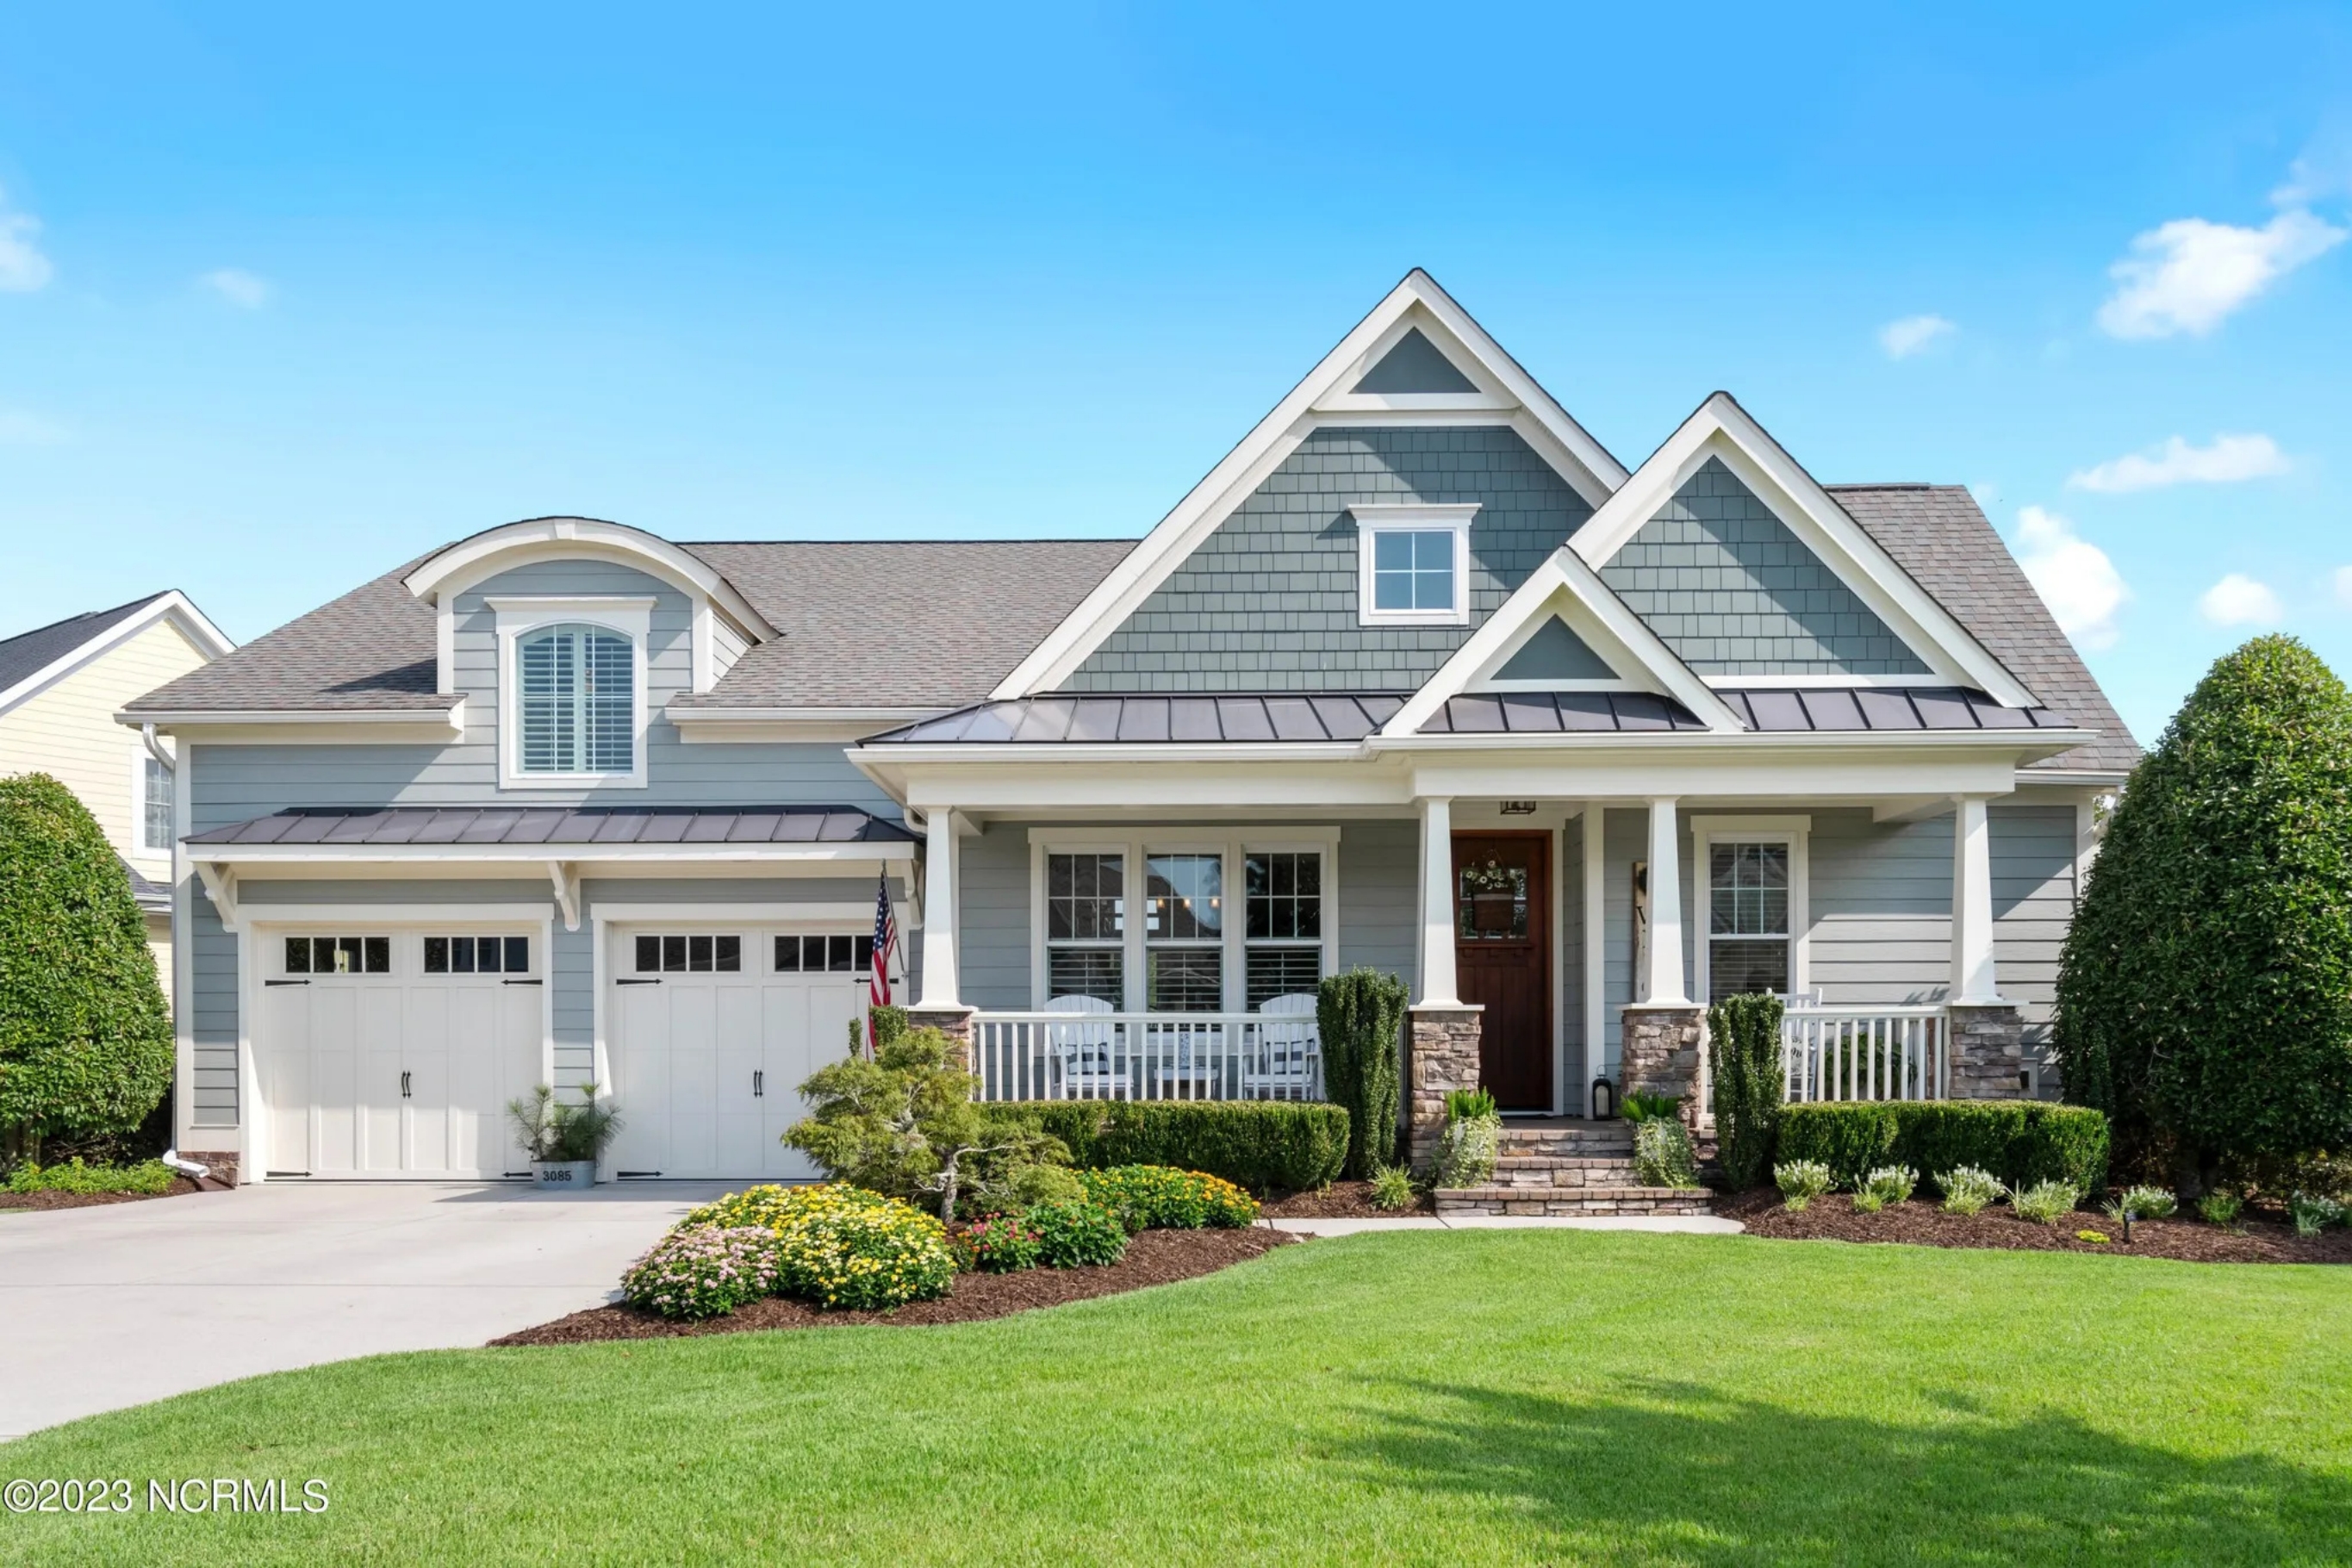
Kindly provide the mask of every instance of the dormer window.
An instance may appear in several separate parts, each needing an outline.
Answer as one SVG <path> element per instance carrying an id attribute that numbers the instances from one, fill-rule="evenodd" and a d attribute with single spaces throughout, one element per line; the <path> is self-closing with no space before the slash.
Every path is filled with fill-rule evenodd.
<path id="1" fill-rule="evenodd" d="M 535 773 L 625 774 L 635 770 L 635 650 L 630 638 L 617 632 L 589 625 L 562 625 L 533 631 L 518 640 L 520 771 Z"/>
<path id="2" fill-rule="evenodd" d="M 1454 626 L 1466 624 L 1468 618 L 1469 525 L 1476 505 L 1416 505 L 1366 503 L 1349 508 L 1357 519 L 1360 544 L 1360 623 L 1368 626 Z"/>
<path id="3" fill-rule="evenodd" d="M 654 599 L 650 597 L 549 598 L 497 596 L 486 601 L 499 617 L 501 784 L 506 788 L 642 787 L 646 782 L 647 645 Z"/>

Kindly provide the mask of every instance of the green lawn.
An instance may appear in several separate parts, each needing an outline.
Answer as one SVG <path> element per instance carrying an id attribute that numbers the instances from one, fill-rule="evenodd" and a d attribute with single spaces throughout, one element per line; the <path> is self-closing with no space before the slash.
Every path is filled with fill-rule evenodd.
<path id="1" fill-rule="evenodd" d="M 396 1356 L 252 1381 L 0 1445 L 0 1475 L 324 1477 L 332 1509 L 315 1518 L 0 1518 L 0 1562 L 626 1563 L 656 1561 L 1301 1563 L 1992 1563 L 2026 1560 L 2273 1563 L 2352 1561 L 2352 1276 L 2342 1271 L 1640 1235 L 1489 1230 L 1318 1241 L 1201 1281 L 987 1323 L 927 1330 L 859 1329 L 609 1346 Z"/>

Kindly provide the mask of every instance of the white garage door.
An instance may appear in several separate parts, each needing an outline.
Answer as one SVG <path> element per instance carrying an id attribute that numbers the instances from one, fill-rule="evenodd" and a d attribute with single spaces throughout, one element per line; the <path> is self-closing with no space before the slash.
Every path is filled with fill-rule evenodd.
<path id="1" fill-rule="evenodd" d="M 782 1144 L 781 1135 L 806 1112 L 796 1088 L 821 1066 L 845 1057 L 848 1027 L 866 1005 L 870 939 L 845 934 L 786 933 L 756 929 L 686 931 L 614 930 L 608 961 L 611 1071 L 623 1128 L 608 1158 L 617 1176 L 794 1180 L 819 1174 L 802 1154 Z"/>
<path id="2" fill-rule="evenodd" d="M 542 1079 L 543 982 L 538 937 L 520 933 L 364 930 L 270 937 L 260 956 L 266 967 L 256 1056 L 266 1113 L 268 1175 L 495 1178 L 529 1173 L 525 1155 L 512 1136 L 504 1106 Z"/>

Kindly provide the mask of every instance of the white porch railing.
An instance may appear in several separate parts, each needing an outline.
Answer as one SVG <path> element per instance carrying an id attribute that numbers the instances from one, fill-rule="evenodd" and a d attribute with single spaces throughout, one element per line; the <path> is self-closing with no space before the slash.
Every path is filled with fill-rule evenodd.
<path id="1" fill-rule="evenodd" d="M 972 1065 L 982 1101 L 1084 1099 L 1216 1100 L 1321 1100 L 1324 1094 L 1320 1050 L 1313 1016 L 1035 1012 L 980 1012 L 973 1019 Z"/>
<path id="2" fill-rule="evenodd" d="M 1948 1098 L 1949 1033 L 1944 1007 L 1940 1004 L 1883 1005 L 1805 1005 L 1790 1007 L 1785 1014 L 1782 1033 L 1786 1100 L 1791 1102 L 1834 1100 L 1931 1100 Z"/>

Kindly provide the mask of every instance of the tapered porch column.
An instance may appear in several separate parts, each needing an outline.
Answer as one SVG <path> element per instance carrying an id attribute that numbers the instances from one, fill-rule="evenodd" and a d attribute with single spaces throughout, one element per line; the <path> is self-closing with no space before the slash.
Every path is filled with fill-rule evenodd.
<path id="1" fill-rule="evenodd" d="M 1477 1088 L 1480 1069 L 1480 1008 L 1460 1001 L 1455 954 L 1454 879 L 1452 845 L 1450 797 L 1424 797 L 1422 801 L 1422 848 L 1418 996 L 1411 1009 L 1406 1110 L 1409 1159 L 1415 1168 L 1427 1169 L 1444 1126 L 1444 1100 L 1449 1091 Z"/>
<path id="2" fill-rule="evenodd" d="M 1664 1006 L 1687 1004 L 1678 853 L 1677 798 L 1662 796 L 1650 801 L 1647 889 L 1650 921 L 1645 1003 Z"/>
<path id="3" fill-rule="evenodd" d="M 953 1065 L 968 1068 L 971 1058 L 973 1010 L 961 1004 L 959 995 L 958 950 L 959 915 L 957 847 L 952 810 L 935 805 L 927 816 L 923 912 L 923 938 L 917 1000 L 909 1011 L 918 1025 L 940 1029 L 954 1043 Z"/>
<path id="4" fill-rule="evenodd" d="M 1950 971 L 1947 1012 L 1948 1068 L 1945 1091 L 1953 1100 L 2014 1098 L 2022 1092 L 2022 1017 L 2018 1008 L 2000 996 L 1997 984 L 1990 851 L 1990 827 L 1986 796 L 1961 796 L 1955 802 Z"/>

